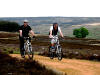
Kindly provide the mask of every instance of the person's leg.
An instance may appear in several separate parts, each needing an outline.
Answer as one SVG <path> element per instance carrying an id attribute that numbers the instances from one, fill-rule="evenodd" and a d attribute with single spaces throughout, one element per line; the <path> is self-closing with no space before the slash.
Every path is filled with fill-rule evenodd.
<path id="1" fill-rule="evenodd" d="M 20 51 L 22 57 L 24 54 L 24 38 L 20 37 L 19 36 L 20 42 Z"/>
<path id="2" fill-rule="evenodd" d="M 51 47 L 53 50 L 54 46 L 54 39 L 51 39 Z"/>

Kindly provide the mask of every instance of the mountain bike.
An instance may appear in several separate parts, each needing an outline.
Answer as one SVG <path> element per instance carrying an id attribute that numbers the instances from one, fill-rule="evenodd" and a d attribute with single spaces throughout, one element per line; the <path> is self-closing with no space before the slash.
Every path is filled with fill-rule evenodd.
<path id="1" fill-rule="evenodd" d="M 24 37 L 25 42 L 24 45 L 24 56 L 27 54 L 29 58 L 29 59 L 33 59 L 34 53 L 33 49 L 32 51 L 32 46 L 30 40 L 32 38 L 28 37 Z"/>
<path id="2" fill-rule="evenodd" d="M 63 52 L 62 54 L 62 49 L 60 45 L 58 36 L 55 36 L 51 39 L 54 39 L 56 42 L 54 46 L 54 48 L 53 50 L 50 46 L 49 48 L 49 51 L 50 59 L 53 59 L 55 55 L 58 57 L 58 60 L 62 60 L 62 56 Z"/>

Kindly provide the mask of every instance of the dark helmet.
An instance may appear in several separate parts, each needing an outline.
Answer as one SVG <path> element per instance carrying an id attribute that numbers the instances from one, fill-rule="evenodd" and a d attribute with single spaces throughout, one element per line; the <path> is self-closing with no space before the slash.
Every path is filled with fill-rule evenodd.
<path id="1" fill-rule="evenodd" d="M 58 23 L 53 23 L 53 26 L 57 24 L 58 26 Z"/>

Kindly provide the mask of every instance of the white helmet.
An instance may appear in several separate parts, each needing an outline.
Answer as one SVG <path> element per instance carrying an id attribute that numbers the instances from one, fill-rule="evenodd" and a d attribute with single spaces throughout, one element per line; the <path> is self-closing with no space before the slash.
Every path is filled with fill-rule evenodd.
<path id="1" fill-rule="evenodd" d="M 24 22 L 30 22 L 28 20 L 24 20 Z"/>

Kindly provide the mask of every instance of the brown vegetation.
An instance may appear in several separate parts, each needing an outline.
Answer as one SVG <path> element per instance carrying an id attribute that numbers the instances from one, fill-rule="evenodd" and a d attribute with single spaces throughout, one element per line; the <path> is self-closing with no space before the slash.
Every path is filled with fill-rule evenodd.
<path id="1" fill-rule="evenodd" d="M 65 37 L 65 38 L 60 40 L 61 45 L 63 50 L 63 56 L 66 58 L 74 58 L 81 59 L 96 60 L 100 60 L 100 40 L 92 39 L 83 39 L 75 38 Z M 36 38 L 34 39 L 32 39 L 32 43 L 33 49 L 34 51 L 39 53 L 39 54 L 48 56 L 49 55 L 48 50 L 50 43 L 50 38 L 49 40 L 48 36 L 36 36 Z M 19 46 L 19 39 L 17 38 L 11 38 L 11 37 L 7 39 L 5 39 L 9 36 L 8 35 L 12 35 L 10 34 L 6 35 L 5 36 L 6 38 L 2 38 L 1 37 L 0 42 L 2 46 L 10 44 L 14 45 L 13 46 L 18 48 Z M 12 46 L 7 46 L 7 48 L 11 47 Z M 12 51 L 11 49 L 10 51 Z M 18 38 L 18 35 L 17 36 Z M 16 48 L 15 49 L 16 51 Z"/>
<path id="2" fill-rule="evenodd" d="M 39 74 L 44 75 L 56 75 L 53 71 L 49 70 L 48 70 L 43 66 L 41 65 L 37 62 L 33 60 L 23 59 L 25 60 L 21 59 L 18 59 L 10 56 L 1 52 L 0 53 L 0 75 L 10 75 L 8 74 L 13 75 L 41 75 Z"/>
<path id="3" fill-rule="evenodd" d="M 0 38 L 6 38 L 17 37 L 19 35 L 17 33 L 13 33 L 5 32 L 0 32 Z"/>

